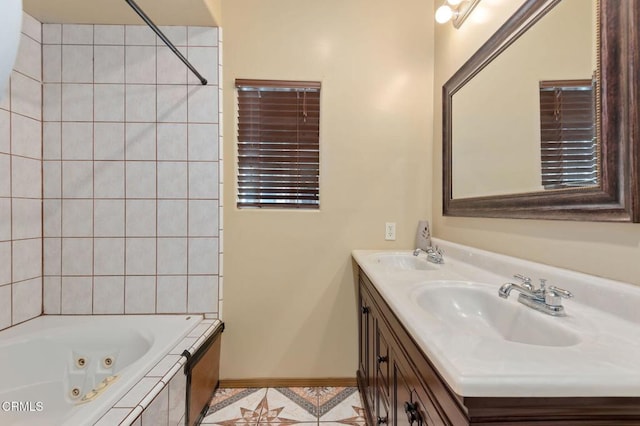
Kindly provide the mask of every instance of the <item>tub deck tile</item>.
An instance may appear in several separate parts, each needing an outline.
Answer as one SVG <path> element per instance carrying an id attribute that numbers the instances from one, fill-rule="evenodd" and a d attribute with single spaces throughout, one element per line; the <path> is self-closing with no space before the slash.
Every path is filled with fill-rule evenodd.
<path id="1" fill-rule="evenodd" d="M 131 408 L 112 408 L 93 426 L 108 426 L 119 425 L 129 414 L 131 412 Z"/>
<path id="2" fill-rule="evenodd" d="M 137 406 L 140 402 L 159 382 L 161 378 L 154 378 L 144 377 L 122 398 L 113 406 L 116 407 L 124 407 L 133 408 Z"/>
<path id="3" fill-rule="evenodd" d="M 177 363 L 181 357 L 180 355 L 170 355 L 165 356 L 155 367 L 146 374 L 147 377 L 162 377 L 166 375 Z"/>

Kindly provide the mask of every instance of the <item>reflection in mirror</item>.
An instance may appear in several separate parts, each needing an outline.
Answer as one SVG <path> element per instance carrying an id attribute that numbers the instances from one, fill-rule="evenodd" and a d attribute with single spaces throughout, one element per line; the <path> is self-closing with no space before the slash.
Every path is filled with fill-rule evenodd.
<path id="1" fill-rule="evenodd" d="M 595 104 L 591 87 L 592 76 L 596 76 L 595 0 L 562 0 L 513 43 L 462 87 L 452 98 L 453 199 L 492 195 L 524 193 L 567 187 L 597 185 L 597 149 L 595 134 Z M 589 81 L 586 85 L 576 86 L 575 80 Z M 550 109 L 541 111 L 541 104 Z"/>
<path id="2" fill-rule="evenodd" d="M 443 215 L 456 216 L 640 222 L 640 81 L 637 77 L 640 61 L 640 0 L 525 0 L 522 5 L 443 86 Z"/>

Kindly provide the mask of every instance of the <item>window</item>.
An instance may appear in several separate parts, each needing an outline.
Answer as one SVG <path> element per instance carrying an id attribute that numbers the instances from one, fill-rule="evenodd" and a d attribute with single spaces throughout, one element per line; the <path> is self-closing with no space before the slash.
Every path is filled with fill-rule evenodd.
<path id="1" fill-rule="evenodd" d="M 319 208 L 319 129 L 320 107 L 320 82 L 312 82 L 257 80 L 235 80 L 238 94 L 238 190 L 237 207 L 242 208 L 290 208 L 315 209 Z"/>
<path id="2" fill-rule="evenodd" d="M 541 160 L 542 184 L 545 189 L 552 189 L 596 185 L 598 181 L 597 171 L 598 161 L 598 151 L 596 139 L 594 84 L 591 80 L 565 80 L 561 81 L 540 81 Z"/>

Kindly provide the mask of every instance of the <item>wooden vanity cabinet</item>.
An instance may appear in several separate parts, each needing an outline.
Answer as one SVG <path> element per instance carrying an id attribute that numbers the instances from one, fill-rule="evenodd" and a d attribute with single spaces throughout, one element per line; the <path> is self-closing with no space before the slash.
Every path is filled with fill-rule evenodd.
<path id="1" fill-rule="evenodd" d="M 363 271 L 359 270 L 358 296 L 360 313 L 359 322 L 359 366 L 357 378 L 367 420 L 370 425 L 414 426 L 466 425 L 505 426 L 509 425 L 528 426 L 562 426 L 587 425 L 591 426 L 628 425 L 640 425 L 640 397 L 561 397 L 553 398 L 531 397 L 462 397 L 452 391 L 394 314 Z"/>

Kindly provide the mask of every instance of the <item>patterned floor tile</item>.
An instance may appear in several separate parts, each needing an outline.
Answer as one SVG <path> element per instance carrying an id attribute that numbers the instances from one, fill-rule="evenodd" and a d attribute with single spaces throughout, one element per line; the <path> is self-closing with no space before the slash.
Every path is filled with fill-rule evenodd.
<path id="1" fill-rule="evenodd" d="M 358 426 L 365 423 L 365 415 L 360 396 L 356 388 L 343 388 L 344 390 L 339 392 L 334 396 L 323 406 L 322 413 L 319 419 L 321 423 L 326 422 L 334 422 L 338 424 Z"/>
<path id="2" fill-rule="evenodd" d="M 318 422 L 318 417 L 316 413 L 317 405 L 312 401 L 317 400 L 317 396 L 311 395 L 303 388 L 279 388 L 275 389 L 268 389 L 266 407 L 268 411 L 264 412 L 260 420 L 262 422 L 267 422 L 271 424 L 291 424 L 291 422 Z"/>
<path id="3" fill-rule="evenodd" d="M 201 424 L 226 426 L 239 425 L 257 425 L 260 419 L 260 404 L 266 397 L 267 389 L 250 388 L 252 389 L 219 389 L 214 396 L 207 414 Z"/>
<path id="4" fill-rule="evenodd" d="M 202 424 L 209 425 L 231 426 L 236 425 L 243 426 L 274 425 L 282 426 L 299 424 L 305 426 L 317 425 L 320 420 L 320 426 L 328 426 L 335 424 L 358 426 L 365 426 L 364 415 L 357 388 L 315 387 L 300 387 L 294 388 L 247 389 L 222 389 L 218 390 L 211 401 L 210 408 Z"/>

